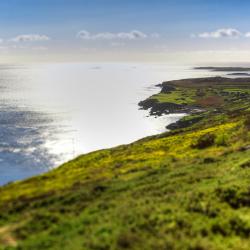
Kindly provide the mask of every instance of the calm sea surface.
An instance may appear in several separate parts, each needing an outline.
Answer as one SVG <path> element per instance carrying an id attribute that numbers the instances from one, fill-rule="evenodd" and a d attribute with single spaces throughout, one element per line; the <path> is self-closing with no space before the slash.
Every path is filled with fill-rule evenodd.
<path id="1" fill-rule="evenodd" d="M 165 126 L 179 119 L 181 115 L 171 115 L 158 118 L 148 117 L 148 112 L 138 109 L 138 102 L 159 91 L 155 85 L 166 80 L 213 75 L 203 71 L 195 71 L 189 66 L 179 66 L 163 64 L 117 64 L 105 63 L 80 64 L 14 65 L 0 65 L 0 185 L 16 180 L 23 179 L 47 171 L 80 154 L 103 148 L 112 147 L 116 145 L 129 143 L 140 138 L 165 131 Z"/>

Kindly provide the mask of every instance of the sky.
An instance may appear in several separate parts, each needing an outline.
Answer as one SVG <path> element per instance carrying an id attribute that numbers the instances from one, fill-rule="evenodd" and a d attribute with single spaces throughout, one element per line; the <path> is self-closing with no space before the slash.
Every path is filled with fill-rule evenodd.
<path id="1" fill-rule="evenodd" d="M 156 61 L 191 62 L 228 62 L 232 61 L 241 62 L 247 62 L 250 57 L 250 0 L 130 0 L 0 0 L 0 62 L 34 61 L 38 62 L 49 61 Z"/>

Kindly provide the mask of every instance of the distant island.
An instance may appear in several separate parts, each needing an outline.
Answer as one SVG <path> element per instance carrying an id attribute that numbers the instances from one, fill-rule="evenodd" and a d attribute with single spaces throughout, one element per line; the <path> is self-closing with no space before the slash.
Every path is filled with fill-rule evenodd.
<path id="1" fill-rule="evenodd" d="M 248 73 L 240 72 L 236 72 L 238 73 L 232 73 L 226 74 L 229 76 L 250 76 L 250 74 Z"/>
<path id="2" fill-rule="evenodd" d="M 194 69 L 199 70 L 203 70 L 218 71 L 232 72 L 235 71 L 250 71 L 250 68 L 248 67 L 216 67 L 209 66 L 205 67 L 194 67 Z"/>

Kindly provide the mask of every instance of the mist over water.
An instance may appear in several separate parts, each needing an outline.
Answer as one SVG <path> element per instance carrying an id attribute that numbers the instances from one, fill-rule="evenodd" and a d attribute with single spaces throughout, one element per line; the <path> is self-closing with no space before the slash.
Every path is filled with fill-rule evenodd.
<path id="1" fill-rule="evenodd" d="M 24 66 L 6 65 L 0 66 L 0 185 L 16 180 L 23 179 L 47 171 L 80 154 L 99 149 L 111 147 L 121 144 L 126 144 L 143 137 L 166 131 L 165 126 L 179 119 L 182 115 L 172 115 L 155 118 L 149 117 L 147 111 L 139 110 L 138 102 L 159 91 L 155 85 L 163 81 L 168 80 L 212 75 L 213 73 L 192 70 L 191 66 L 176 66 L 164 64 L 117 64 L 105 63 L 81 64 L 72 64 L 22 65 Z"/>

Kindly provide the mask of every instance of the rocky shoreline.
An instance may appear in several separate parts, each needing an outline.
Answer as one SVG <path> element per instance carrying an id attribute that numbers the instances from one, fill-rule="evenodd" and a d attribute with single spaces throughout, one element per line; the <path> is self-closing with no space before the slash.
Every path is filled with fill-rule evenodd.
<path id="1" fill-rule="evenodd" d="M 149 114 L 156 117 L 159 116 L 171 114 L 177 114 L 184 113 L 188 115 L 196 114 L 198 113 L 202 113 L 203 111 L 200 107 L 196 106 L 192 106 L 185 104 L 180 104 L 169 102 L 160 102 L 156 99 L 147 98 L 147 99 L 139 102 L 138 104 L 141 110 L 149 110 Z M 184 128 L 192 125 L 197 122 L 198 122 L 203 118 L 201 117 L 195 117 L 187 120 L 181 119 L 176 122 L 172 123 L 171 124 L 166 126 L 166 129 L 171 130 Z M 173 81 L 167 81 L 157 85 L 156 86 L 161 88 L 160 94 L 161 93 L 168 94 L 176 90 L 176 87 L 172 86 Z"/>
<path id="2" fill-rule="evenodd" d="M 183 104 L 179 104 L 170 102 L 160 102 L 156 99 L 148 98 L 147 99 L 139 102 L 138 104 L 140 108 L 144 110 L 149 110 L 150 108 L 150 115 L 155 116 L 159 116 L 168 114 L 179 113 L 188 113 L 188 114 L 192 113 L 196 113 L 198 107 L 188 105 L 184 103 Z M 169 94 L 175 91 L 176 91 L 176 87 L 174 86 L 173 85 L 175 81 L 168 81 L 157 85 L 156 86 L 161 88 L 160 94 Z"/>
<path id="3" fill-rule="evenodd" d="M 147 99 L 138 103 L 139 106 L 144 110 L 148 110 L 150 109 L 149 113 L 153 116 L 159 116 L 168 114 L 179 113 L 190 113 L 191 111 L 191 109 L 190 108 L 185 106 L 186 105 L 177 104 L 168 102 L 160 103 L 155 99 Z"/>
<path id="4" fill-rule="evenodd" d="M 142 101 L 138 104 L 142 110 L 149 110 L 150 108 L 149 114 L 152 116 L 159 116 L 171 114 L 177 114 L 184 113 L 188 115 L 189 115 L 202 112 L 200 111 L 202 110 L 198 110 L 197 107 L 191 107 L 189 106 L 172 103 L 160 103 L 156 101 L 158 100 L 152 99 L 147 99 L 143 101 Z M 176 122 L 172 123 L 171 124 L 166 126 L 166 129 L 171 130 L 184 128 L 193 125 L 194 123 L 198 122 L 203 118 L 201 117 L 195 117 L 188 120 L 181 119 Z"/>
<path id="5" fill-rule="evenodd" d="M 209 113 L 223 113 L 225 108 L 229 109 L 230 105 L 243 99 L 244 100 L 250 98 L 250 94 L 247 90 L 249 87 L 249 78 L 232 78 L 220 77 L 216 77 L 194 78 L 162 82 L 164 83 L 156 85 L 161 88 L 160 92 L 138 103 L 140 109 L 149 110 L 149 114 L 153 116 L 160 116 L 170 114 L 186 113 L 187 115 L 175 123 L 169 125 L 165 128 L 172 130 L 185 128 L 199 122 Z"/>

